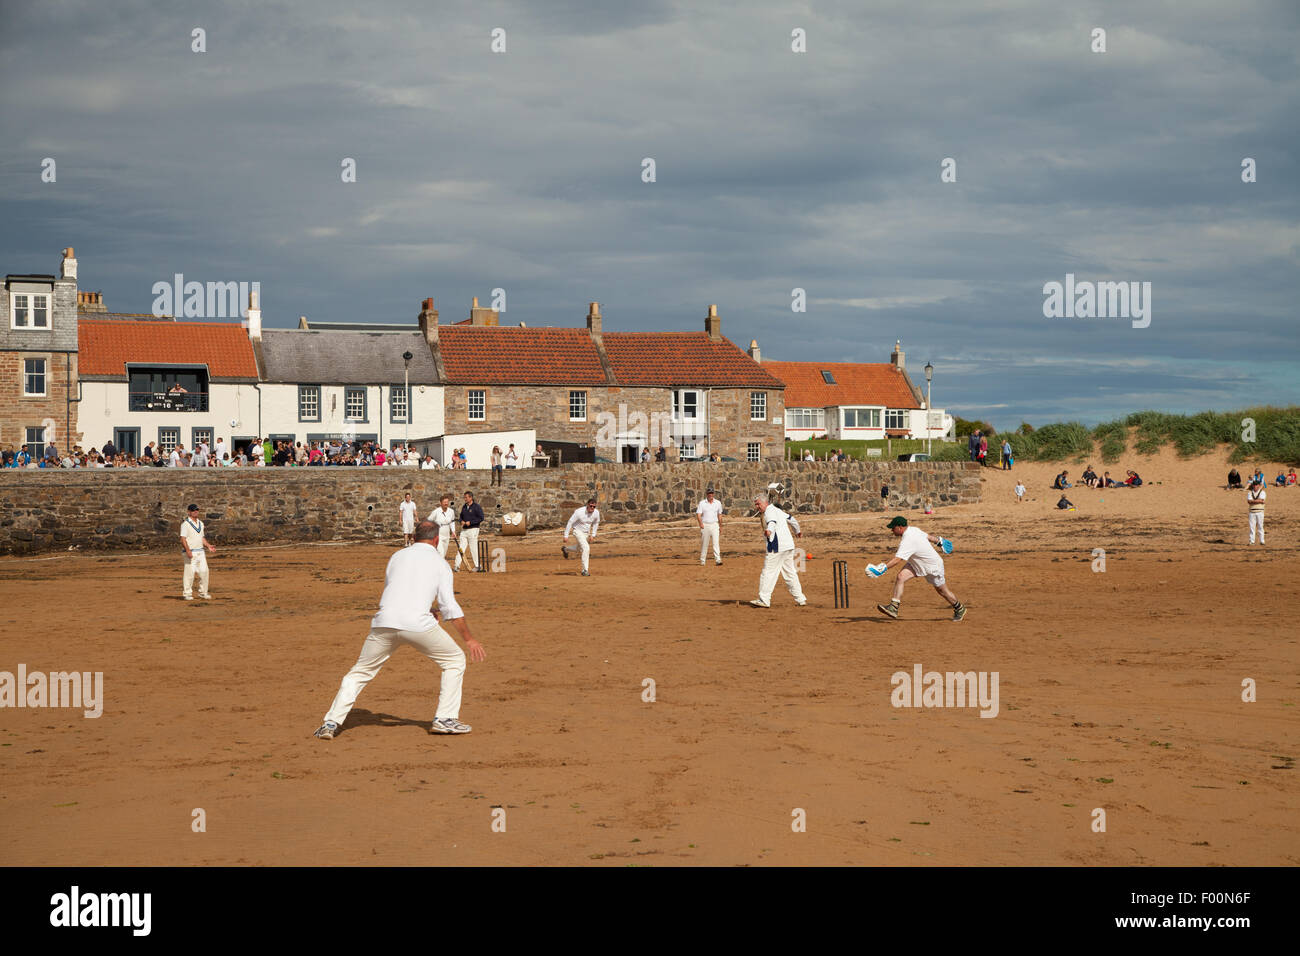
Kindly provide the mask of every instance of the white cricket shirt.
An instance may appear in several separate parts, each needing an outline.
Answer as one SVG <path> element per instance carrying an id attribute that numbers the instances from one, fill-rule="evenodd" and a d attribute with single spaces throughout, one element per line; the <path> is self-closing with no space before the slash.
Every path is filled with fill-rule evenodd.
<path id="1" fill-rule="evenodd" d="M 595 534 L 600 520 L 600 512 L 597 507 L 589 514 L 585 505 L 574 511 L 566 525 L 564 536 L 568 537 L 572 530 L 578 530 L 589 536 Z"/>
<path id="2" fill-rule="evenodd" d="M 437 508 L 430 515 L 428 519 L 438 525 L 440 538 L 446 538 L 453 534 L 455 529 L 455 523 L 458 517 L 456 511 L 449 506 L 447 509 Z"/>
<path id="3" fill-rule="evenodd" d="M 927 534 L 919 528 L 909 526 L 905 529 L 895 556 L 910 565 L 922 575 L 939 574 L 943 572 L 943 561 L 930 542 Z"/>
<path id="4" fill-rule="evenodd" d="M 781 509 L 770 502 L 763 514 L 763 518 L 765 529 L 770 532 L 775 532 L 775 538 L 778 552 L 793 550 L 796 546 L 790 529 L 790 516 Z"/>
<path id="5" fill-rule="evenodd" d="M 464 613 L 456 601 L 453 589 L 453 574 L 450 567 L 433 546 L 426 542 L 419 542 L 395 553 L 387 564 L 385 587 L 381 597 L 378 613 L 372 618 L 371 626 L 424 632 L 432 629 L 438 624 L 430 610 L 436 599 L 443 621 L 464 617 Z"/>
<path id="6" fill-rule="evenodd" d="M 200 519 L 192 523 L 188 518 L 181 523 L 180 535 L 192 553 L 203 552 L 204 525 Z"/>
<path id="7" fill-rule="evenodd" d="M 723 509 L 721 502 L 715 497 L 714 501 L 710 503 L 707 498 L 701 500 L 697 507 L 697 512 L 703 524 L 717 524 Z"/>
<path id="8" fill-rule="evenodd" d="M 399 505 L 399 514 L 403 517 L 409 516 L 414 520 L 416 515 L 417 505 L 414 501 L 407 501 L 403 500 Z"/>

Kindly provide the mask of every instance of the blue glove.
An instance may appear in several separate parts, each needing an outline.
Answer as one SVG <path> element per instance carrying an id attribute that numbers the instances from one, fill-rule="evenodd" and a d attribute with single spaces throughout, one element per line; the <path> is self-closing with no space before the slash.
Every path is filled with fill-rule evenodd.
<path id="1" fill-rule="evenodd" d="M 872 578 L 878 578 L 882 576 L 886 573 L 886 564 L 882 563 L 869 565 L 865 568 L 865 573 Z"/>
<path id="2" fill-rule="evenodd" d="M 766 549 L 767 553 L 778 553 L 778 544 L 777 537 L 774 535 L 767 540 Z"/>
<path id="3" fill-rule="evenodd" d="M 949 555 L 953 553 L 954 547 L 952 542 L 947 539 L 941 538 L 941 547 L 945 555 Z"/>

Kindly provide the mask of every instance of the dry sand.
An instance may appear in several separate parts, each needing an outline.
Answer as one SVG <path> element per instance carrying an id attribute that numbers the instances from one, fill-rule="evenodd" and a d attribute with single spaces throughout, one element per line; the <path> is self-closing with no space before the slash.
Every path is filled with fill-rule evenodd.
<path id="1" fill-rule="evenodd" d="M 476 729 L 462 738 L 428 736 L 437 668 L 410 650 L 400 651 L 365 692 L 336 741 L 311 737 L 365 636 L 393 544 L 222 549 L 212 561 L 214 602 L 181 602 L 178 554 L 70 555 L 0 560 L 0 669 L 104 671 L 107 703 L 99 720 L 70 710 L 0 709 L 0 862 L 11 864 L 654 864 L 1091 864 L 1220 865 L 1300 863 L 1295 760 L 1300 676 L 1294 609 L 1298 488 L 1269 490 L 1266 548 L 1247 549 L 1244 492 L 1226 493 L 1223 455 L 1183 461 L 1169 454 L 1125 461 L 1147 480 L 1142 490 L 1071 490 L 1077 512 L 1056 512 L 1049 480 L 1061 466 L 1022 463 L 1010 475 L 989 468 L 984 502 L 911 519 L 956 541 L 948 579 L 971 613 L 960 625 L 928 586 L 909 584 L 901 622 L 875 612 L 890 583 L 867 581 L 861 568 L 893 550 L 879 514 L 806 519 L 808 607 L 796 609 L 779 584 L 771 610 L 751 609 L 763 549 L 753 519 L 724 521 L 724 566 L 698 566 L 698 533 L 688 524 L 612 527 L 597 540 L 590 579 L 559 557 L 556 532 L 490 541 L 506 549 L 506 573 L 457 576 L 458 593 L 490 659 L 468 668 L 462 717 Z M 972 709 L 893 709 L 890 675 L 919 663 L 927 670 L 998 671 L 1000 712 L 991 720 Z M 831 560 L 850 561 L 851 608 L 832 608 Z M 1243 678 L 1257 681 L 1258 702 L 1241 701 Z M 1106 549 L 1106 573 L 1092 572 L 1093 548 Z M 506 808 L 506 833 L 492 832 L 495 806 Z M 1091 831 L 1093 808 L 1106 810 L 1106 832 Z M 1025 479 L 1029 501 L 1012 502 L 1014 479 Z M 206 832 L 191 831 L 193 809 L 206 811 Z M 794 809 L 806 811 L 807 832 L 792 832 Z M 643 702 L 643 679 L 656 681 L 656 702 Z"/>

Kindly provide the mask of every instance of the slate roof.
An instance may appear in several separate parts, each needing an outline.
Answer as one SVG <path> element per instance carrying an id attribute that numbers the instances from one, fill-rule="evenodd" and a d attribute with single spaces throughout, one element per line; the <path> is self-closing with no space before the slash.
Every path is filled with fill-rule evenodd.
<path id="1" fill-rule="evenodd" d="M 83 314 L 78 323 L 78 367 L 80 376 L 127 379 L 127 364 L 176 364 L 207 365 L 211 380 L 257 381 L 257 369 L 253 351 L 246 333 L 238 324 L 186 322 L 134 321 L 120 319 L 105 321 L 88 318 Z"/>
<path id="2" fill-rule="evenodd" d="M 861 405 L 903 409 L 921 408 L 905 373 L 897 371 L 891 363 L 825 363 L 764 361 L 762 366 L 786 383 L 785 408 L 849 406 Z M 821 371 L 830 371 L 836 384 L 826 384 Z"/>
<path id="3" fill-rule="evenodd" d="M 438 380 L 430 349 L 421 332 L 368 332 L 264 329 L 262 335 L 262 353 L 264 364 L 265 381 L 275 383 L 364 384 L 401 384 L 404 380 L 403 351 L 414 353 L 410 366 L 410 383 L 415 384 L 437 384 Z"/>

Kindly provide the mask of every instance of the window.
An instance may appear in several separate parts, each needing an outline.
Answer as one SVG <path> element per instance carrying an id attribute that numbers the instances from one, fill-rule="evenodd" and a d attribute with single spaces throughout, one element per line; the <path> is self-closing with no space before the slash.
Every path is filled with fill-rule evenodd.
<path id="1" fill-rule="evenodd" d="M 821 408 L 796 408 L 787 410 L 788 426 L 792 428 L 811 429 L 823 429 L 825 425 L 825 410 Z"/>
<path id="2" fill-rule="evenodd" d="M 758 421 L 766 420 L 767 416 L 767 396 L 766 392 L 751 392 L 751 420 Z"/>
<path id="3" fill-rule="evenodd" d="M 50 294 L 15 293 L 11 297 L 11 329 L 49 329 Z"/>
<path id="4" fill-rule="evenodd" d="M 192 428 L 192 447 L 197 448 L 202 443 L 206 443 L 211 454 L 213 441 L 213 432 L 212 428 Z"/>
<path id="5" fill-rule="evenodd" d="M 886 411 L 886 428 L 895 429 L 904 429 L 908 427 L 907 422 L 907 410 L 903 409 L 890 409 Z"/>
<path id="6" fill-rule="evenodd" d="M 696 450 L 696 444 L 692 441 L 682 441 L 679 446 L 679 456 L 681 460 L 692 460 L 697 457 Z"/>
<path id="7" fill-rule="evenodd" d="M 587 420 L 587 393 L 584 391 L 569 391 L 569 417 L 570 421 L 582 422 Z"/>
<path id="8" fill-rule="evenodd" d="M 843 408 L 844 427 L 851 428 L 880 428 L 880 408 Z"/>
<path id="9" fill-rule="evenodd" d="M 756 462 L 760 461 L 760 456 L 761 444 L 758 442 L 747 442 L 746 462 Z"/>
<path id="10" fill-rule="evenodd" d="M 319 385 L 299 385 L 298 390 L 298 413 L 299 421 L 306 422 L 317 422 L 321 421 L 320 410 L 320 404 L 321 390 Z"/>
<path id="11" fill-rule="evenodd" d="M 158 445 L 161 452 L 165 455 L 169 455 L 176 447 L 180 440 L 180 431 L 179 427 L 160 427 L 159 432 Z"/>
<path id="12" fill-rule="evenodd" d="M 46 396 L 46 387 L 47 360 L 43 358 L 30 358 L 24 360 L 23 396 Z"/>
<path id="13" fill-rule="evenodd" d="M 472 389 L 468 391 L 468 420 L 473 421 L 481 421 L 485 420 L 485 390 L 477 389 Z"/>
<path id="14" fill-rule="evenodd" d="M 695 420 L 698 416 L 698 390 L 673 390 L 673 420 Z"/>
<path id="15" fill-rule="evenodd" d="M 824 383 L 833 385 L 837 384 L 832 373 L 826 370 L 822 370 L 821 373 Z"/>
<path id="16" fill-rule="evenodd" d="M 39 461 L 43 458 L 45 446 L 45 427 L 26 427 L 25 432 L 25 443 L 33 464 Z"/>
<path id="17" fill-rule="evenodd" d="M 345 387 L 345 421 L 367 421 L 367 396 L 365 387 Z"/>
<path id="18" fill-rule="evenodd" d="M 406 386 L 395 386 L 390 387 L 390 420 L 396 422 L 409 423 L 409 398 Z"/>

